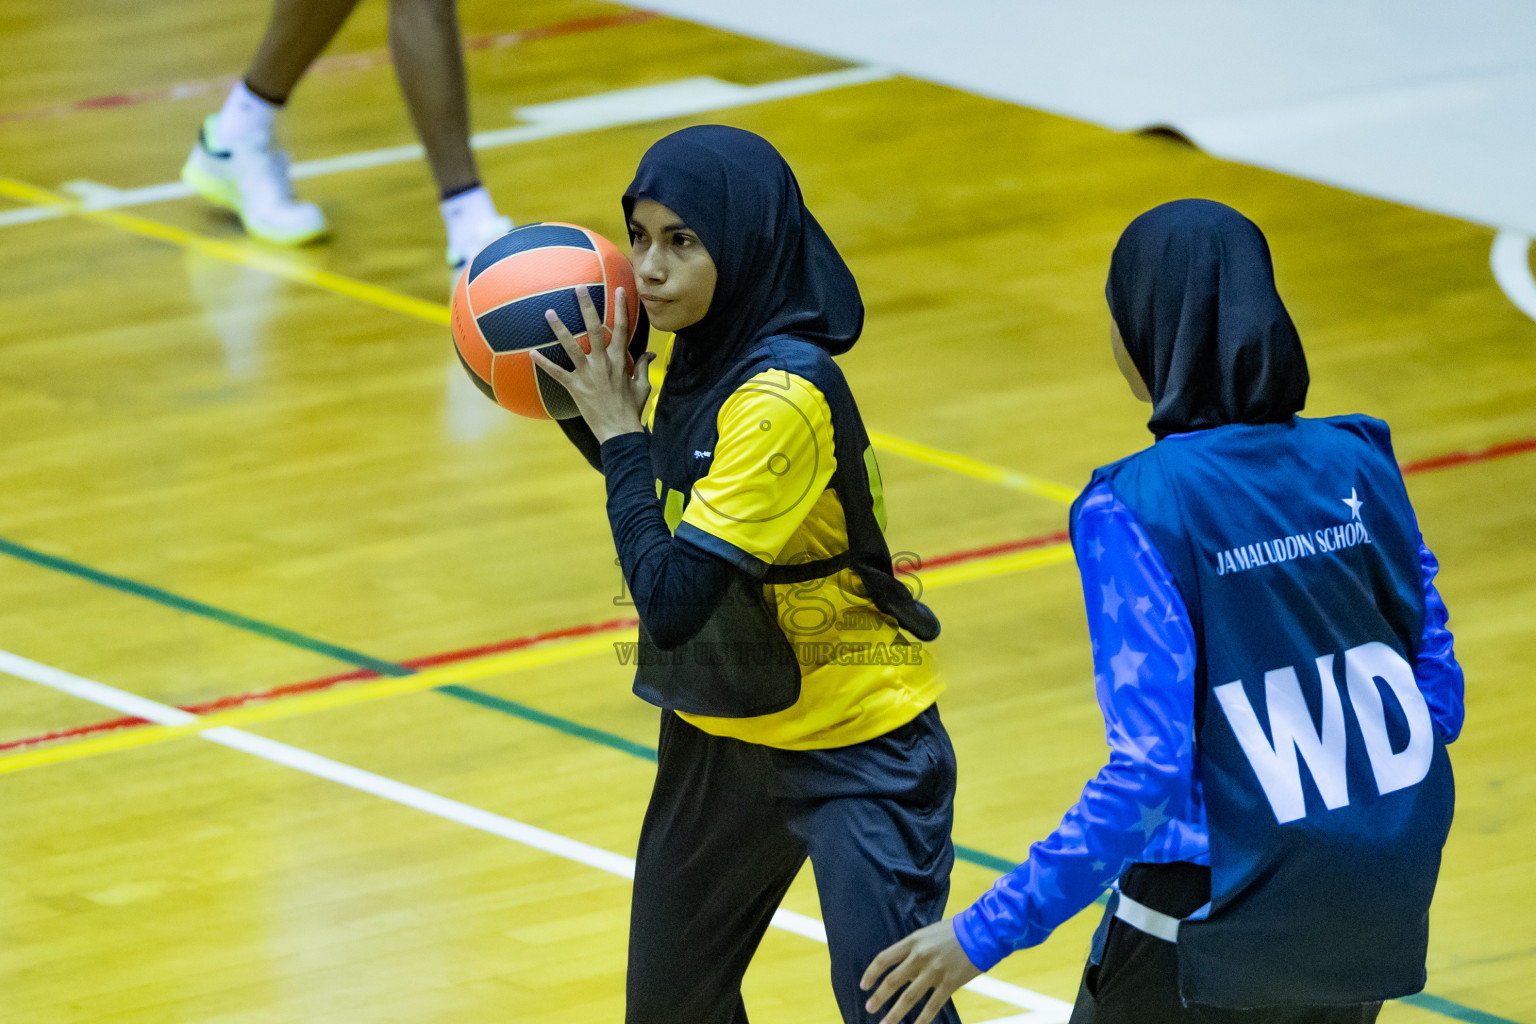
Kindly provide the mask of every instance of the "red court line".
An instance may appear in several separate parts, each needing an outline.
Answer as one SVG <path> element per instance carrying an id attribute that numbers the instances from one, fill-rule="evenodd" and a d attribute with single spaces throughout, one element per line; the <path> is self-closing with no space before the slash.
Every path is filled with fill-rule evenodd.
<path id="1" fill-rule="evenodd" d="M 1402 465 L 1402 471 L 1405 476 L 1417 473 L 1477 463 L 1532 451 L 1536 451 L 1536 438 L 1527 438 L 1499 444 L 1473 452 L 1455 452 L 1416 461 Z"/>
<path id="2" fill-rule="evenodd" d="M 407 668 L 422 669 L 532 646 L 543 643 L 638 625 L 637 618 L 618 618 L 603 622 L 567 627 L 490 644 L 430 655 L 401 662 Z M 250 703 L 326 689 L 344 682 L 376 678 L 380 675 L 366 668 L 310 680 L 241 694 L 231 695 L 196 704 L 177 705 L 183 710 L 200 715 L 242 706 Z M 0 743 L 0 751 L 146 724 L 148 720 L 126 716 L 115 719 L 27 738 Z"/>
<path id="3" fill-rule="evenodd" d="M 216 78 L 93 97 L 15 112 L 0 112 L 0 124 L 15 121 L 43 119 L 87 111 L 139 105 L 151 102 L 182 99 L 227 90 L 239 80 L 239 75 Z M 637 10 L 571 20 L 514 32 L 467 37 L 462 41 L 465 51 L 503 49 L 534 41 L 642 23 L 662 16 L 654 11 Z M 343 54 L 320 58 L 309 69 L 309 74 L 349 70 L 360 70 L 390 65 L 391 57 L 387 49 L 350 54 Z"/>
<path id="4" fill-rule="evenodd" d="M 937 556 L 921 562 L 914 571 L 973 561 L 978 559 L 1066 542 L 1070 539 L 1067 530 L 1045 535 Z"/>
<path id="5" fill-rule="evenodd" d="M 400 663 L 408 668 L 421 669 L 518 649 L 542 643 L 635 626 L 639 621 L 632 616 L 548 631 L 489 644 L 414 658 Z M 326 689 L 344 682 L 377 678 L 379 673 L 361 669 L 325 677 L 221 698 L 198 704 L 180 705 L 181 709 L 199 715 L 256 702 Z M 1536 451 L 1536 437 L 1501 443 L 1471 452 L 1455 452 L 1406 463 L 1401 468 L 1404 476 L 1460 466 Z M 915 571 L 968 562 L 1069 541 L 1069 533 L 1061 531 L 1044 535 L 936 556 L 921 563 Z M 0 743 L 1 751 L 148 724 L 145 719 L 125 717 Z"/>

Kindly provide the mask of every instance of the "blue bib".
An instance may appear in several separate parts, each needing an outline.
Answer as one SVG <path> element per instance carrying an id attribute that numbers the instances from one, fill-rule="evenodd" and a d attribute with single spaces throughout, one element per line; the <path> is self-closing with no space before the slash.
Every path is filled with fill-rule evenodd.
<path id="1" fill-rule="evenodd" d="M 1171 572 L 1189 613 L 1197 643 L 1196 702 L 1197 766 L 1209 824 L 1213 899 L 1177 933 L 1181 993 L 1187 1002 L 1227 1007 L 1360 1003 L 1406 995 L 1423 989 L 1430 903 L 1454 806 L 1451 766 L 1412 671 L 1425 621 L 1417 526 L 1383 423 L 1362 415 L 1264 425 L 1230 425 L 1170 438 L 1096 472 L 1137 517 Z"/>

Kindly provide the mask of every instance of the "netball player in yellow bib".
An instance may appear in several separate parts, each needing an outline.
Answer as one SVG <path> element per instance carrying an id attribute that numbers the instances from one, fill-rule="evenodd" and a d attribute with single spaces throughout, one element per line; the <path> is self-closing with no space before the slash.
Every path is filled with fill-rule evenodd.
<path id="1" fill-rule="evenodd" d="M 785 891 L 808 856 L 814 868 L 831 952 L 833 986 L 844 1021 L 869 1021 L 858 977 L 874 953 L 943 913 L 952 861 L 953 752 L 933 703 L 943 687 L 923 643 L 938 635 L 938 622 L 895 577 L 883 536 L 884 510 L 878 468 L 847 384 L 833 359 L 859 339 L 864 311 L 852 275 L 803 202 L 793 173 L 767 141 L 738 129 L 704 125 L 675 133 L 651 147 L 624 197 L 638 292 L 652 325 L 675 334 L 658 394 L 651 396 L 648 354 L 628 373 L 622 350 L 597 343 L 586 356 L 556 318 L 550 320 L 575 369 L 539 363 L 571 392 L 583 416 L 562 425 L 607 479 L 609 517 L 620 560 L 641 619 L 635 692 L 662 709 L 657 778 L 639 843 L 629 946 L 627 1020 L 632 1024 L 742 1024 L 747 1018 L 739 990 L 743 972 Z M 595 309 L 582 303 L 592 337 L 604 337 Z"/>

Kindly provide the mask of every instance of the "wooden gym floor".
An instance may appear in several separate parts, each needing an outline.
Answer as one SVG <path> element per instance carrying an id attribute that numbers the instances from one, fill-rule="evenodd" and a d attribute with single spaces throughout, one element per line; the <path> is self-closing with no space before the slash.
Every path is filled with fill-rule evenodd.
<path id="1" fill-rule="evenodd" d="M 419 158 L 351 156 L 414 142 L 384 51 L 383 3 L 364 4 L 283 116 L 285 140 L 335 227 L 332 242 L 294 253 L 247 242 L 230 219 L 173 189 L 122 194 L 173 182 L 197 128 L 249 57 L 267 13 L 265 2 L 57 5 L 24 0 L 0 18 L 0 640 L 0 794 L 0 1019 L 10 1022 L 611 1021 L 621 1018 L 629 865 L 651 777 L 657 713 L 633 698 L 610 644 L 631 631 L 603 514 L 601 483 L 552 426 L 501 414 L 460 377 L 445 328 L 448 283 L 430 179 Z M 895 548 L 921 554 L 950 689 L 940 704 L 960 755 L 953 907 L 964 906 L 1051 828 L 1104 757 L 1076 576 L 1062 543 L 1065 503 L 1092 469 L 1150 440 L 1108 354 L 1102 282 L 1112 241 L 1133 215 L 1162 200 L 1197 194 L 1233 203 L 1264 227 L 1314 371 L 1309 414 L 1363 411 L 1388 418 L 1441 579 L 1468 679 L 1468 726 L 1452 753 L 1461 797 L 1435 904 L 1428 995 L 1387 1007 L 1385 1022 L 1536 1020 L 1536 910 L 1528 851 L 1536 840 L 1529 661 L 1536 603 L 1536 327 L 1503 297 L 1488 271 L 1490 230 L 931 85 L 603 3 L 465 0 L 470 72 L 485 181 L 516 220 L 569 219 L 621 238 L 617 199 L 646 145 L 685 122 L 723 120 L 763 133 L 780 146 L 861 282 L 869 313 L 865 339 L 844 363 L 881 450 Z M 808 871 L 746 978 L 754 1022 L 834 1021 Z M 1038 949 L 1014 956 L 994 973 L 1009 985 L 959 997 L 965 1019 L 1063 1020 L 1099 908 L 1091 908 Z"/>

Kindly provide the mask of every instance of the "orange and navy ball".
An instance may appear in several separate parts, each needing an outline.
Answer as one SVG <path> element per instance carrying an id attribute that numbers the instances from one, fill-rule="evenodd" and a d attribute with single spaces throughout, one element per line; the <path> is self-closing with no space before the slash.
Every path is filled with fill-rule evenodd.
<path id="1" fill-rule="evenodd" d="M 615 289 L 625 289 L 627 321 L 631 335 L 640 310 L 632 270 L 626 257 L 606 238 L 578 225 L 547 222 L 519 226 L 488 244 L 461 275 L 451 301 L 452 334 L 459 358 L 473 381 L 489 397 L 508 410 L 530 418 L 565 419 L 579 415 L 575 403 L 561 385 L 534 364 L 528 353 L 533 350 L 569 370 L 571 361 L 546 320 L 546 310 L 553 309 L 584 351 L 591 351 L 575 288 L 586 285 L 599 318 L 612 331 L 615 323 Z M 630 338 L 615 339 L 626 349 Z"/>

